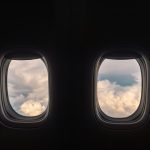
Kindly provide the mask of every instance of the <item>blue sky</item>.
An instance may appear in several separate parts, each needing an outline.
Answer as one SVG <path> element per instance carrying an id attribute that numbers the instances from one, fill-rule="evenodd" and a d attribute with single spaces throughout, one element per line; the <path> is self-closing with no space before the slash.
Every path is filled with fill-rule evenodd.
<path id="1" fill-rule="evenodd" d="M 127 117 L 134 113 L 138 107 L 140 102 L 141 92 L 141 74 L 140 67 L 138 63 L 135 59 L 121 60 L 105 59 L 102 63 L 100 67 L 98 72 L 97 87 L 97 95 L 99 104 L 102 110 L 106 115 L 117 118 Z"/>
<path id="2" fill-rule="evenodd" d="M 135 59 L 121 60 L 105 59 L 99 69 L 98 76 L 98 80 L 104 80 L 106 79 L 112 82 L 116 82 L 121 85 L 130 85 L 136 82 L 135 75 L 140 76 L 141 73 L 140 70 L 138 62 Z"/>

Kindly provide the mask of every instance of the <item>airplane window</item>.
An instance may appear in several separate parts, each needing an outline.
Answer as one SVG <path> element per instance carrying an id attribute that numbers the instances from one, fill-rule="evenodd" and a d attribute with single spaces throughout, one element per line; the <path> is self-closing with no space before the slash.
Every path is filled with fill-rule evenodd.
<path id="1" fill-rule="evenodd" d="M 136 59 L 126 59 L 122 60 L 112 59 L 104 59 L 100 66 L 98 71 L 97 82 L 97 94 L 98 106 L 100 109 L 106 116 L 114 118 L 125 118 L 130 116 L 135 113 L 138 108 L 140 104 L 141 96 L 141 89 L 142 85 L 141 72 L 140 66 Z"/>
<path id="2" fill-rule="evenodd" d="M 49 100 L 48 87 L 48 74 L 46 66 L 42 59 L 34 59 L 30 60 L 11 60 L 8 69 L 7 80 L 7 84 L 8 92 L 9 102 L 12 108 L 17 114 L 28 117 L 33 117 L 41 115 L 47 109 Z"/>

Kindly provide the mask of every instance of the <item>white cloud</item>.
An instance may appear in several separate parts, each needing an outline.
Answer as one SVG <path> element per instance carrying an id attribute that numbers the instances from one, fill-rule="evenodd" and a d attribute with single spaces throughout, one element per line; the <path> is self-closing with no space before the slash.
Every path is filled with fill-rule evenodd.
<path id="1" fill-rule="evenodd" d="M 121 86 L 117 84 L 115 83 L 117 82 L 111 82 L 107 80 L 98 81 L 97 84 L 97 92 L 98 102 L 102 110 L 106 115 L 117 118 L 127 117 L 134 113 L 137 109 L 140 103 L 141 93 L 141 81 L 138 76 L 138 79 L 136 83 L 130 86 Z"/>
<path id="2" fill-rule="evenodd" d="M 20 110 L 21 113 L 26 116 L 35 116 L 39 115 L 43 112 L 44 112 L 46 108 L 45 107 L 44 105 L 43 105 L 39 102 L 33 100 L 30 100 L 26 101 L 21 105 Z"/>
<path id="3" fill-rule="evenodd" d="M 33 116 L 41 114 L 44 111 L 48 104 L 49 95 L 48 94 L 48 74 L 47 69 L 44 63 L 41 59 L 35 59 L 33 60 L 12 60 L 9 66 L 8 73 L 8 92 L 10 103 L 15 111 L 20 114 L 27 116 Z"/>

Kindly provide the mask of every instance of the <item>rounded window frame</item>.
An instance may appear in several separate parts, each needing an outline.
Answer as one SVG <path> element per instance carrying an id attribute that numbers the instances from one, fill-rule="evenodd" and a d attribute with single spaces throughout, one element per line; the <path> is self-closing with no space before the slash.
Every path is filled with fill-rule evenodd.
<path id="1" fill-rule="evenodd" d="M 149 89 L 149 83 L 150 67 L 149 69 L 150 64 L 149 60 L 146 56 L 145 54 L 136 51 L 132 52 L 131 51 L 131 58 L 130 57 L 130 56 L 126 56 L 123 58 L 123 57 L 120 52 L 120 54 L 122 56 L 115 55 L 115 53 L 118 54 L 119 52 L 114 50 L 115 51 L 107 51 L 101 54 L 96 60 L 94 71 L 94 106 L 96 115 L 99 121 L 103 123 L 105 125 L 112 127 L 117 126 L 124 127 L 139 125 L 143 124 L 146 119 L 148 119 L 148 113 L 150 109 L 150 103 L 148 100 L 148 99 L 150 95 L 148 91 Z M 97 91 L 97 82 L 98 72 L 101 65 L 104 60 L 108 58 L 115 59 L 119 59 L 135 59 L 139 65 L 140 67 L 142 81 L 141 82 L 141 87 L 142 85 L 141 92 L 141 96 L 140 103 L 138 107 L 134 113 L 127 117 L 117 118 L 111 117 L 107 115 L 102 111 L 98 102 Z M 138 56 L 139 58 L 136 57 Z"/>
<path id="2" fill-rule="evenodd" d="M 50 111 L 51 95 L 51 87 L 50 83 L 51 83 L 50 71 L 50 66 L 45 56 L 40 50 L 38 51 L 31 50 L 27 51 L 21 50 L 23 51 L 19 51 L 15 50 L 17 51 L 10 51 L 6 52 L 0 60 L 1 77 L 0 78 L 1 89 L 0 96 L 1 94 L 0 107 L 1 107 L 0 111 L 2 123 L 6 126 L 25 127 L 34 127 L 38 126 L 42 124 L 48 119 Z M 48 75 L 48 104 L 46 110 L 41 114 L 37 116 L 24 116 L 16 112 L 12 107 L 9 100 L 7 83 L 8 73 L 9 63 L 10 65 L 11 60 L 31 60 L 33 59 L 41 59 L 45 65 Z"/>

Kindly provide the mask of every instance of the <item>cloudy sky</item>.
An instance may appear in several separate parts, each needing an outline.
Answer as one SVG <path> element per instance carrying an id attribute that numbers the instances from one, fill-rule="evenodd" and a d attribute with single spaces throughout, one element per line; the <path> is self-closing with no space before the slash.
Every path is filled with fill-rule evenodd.
<path id="1" fill-rule="evenodd" d="M 101 65 L 99 69 L 97 83 L 97 92 L 98 102 L 101 109 L 105 114 L 111 117 L 118 118 L 122 118 L 127 117 L 134 113 L 137 109 L 140 103 L 141 93 L 141 74 L 140 67 L 136 60 L 132 59 L 125 60 L 121 60 L 105 59 Z"/>
<path id="2" fill-rule="evenodd" d="M 8 70 L 8 74 L 7 78 L 8 82 L 8 94 L 10 103 L 13 109 L 18 113 L 24 116 L 35 116 L 39 115 L 46 110 L 46 109 L 48 105 L 48 76 L 47 69 L 44 63 L 41 59 L 35 59 L 33 60 L 12 60 L 9 66 Z"/>
<path id="3" fill-rule="evenodd" d="M 139 105 L 141 96 L 141 74 L 139 65 L 136 60 L 132 59 L 128 60 L 119 60 L 105 59 L 101 65 L 99 69 L 97 83 L 97 92 L 98 102 L 101 109 L 106 115 L 116 118 L 128 117 L 136 111 Z M 41 59 L 36 59 L 32 60 L 12 60 L 9 66 L 7 80 L 8 78 L 8 90 L 9 100 L 12 107 L 17 113 L 26 116 L 35 116 L 39 115 L 47 109 L 48 103 L 48 75 L 46 67 L 44 63 Z"/>

